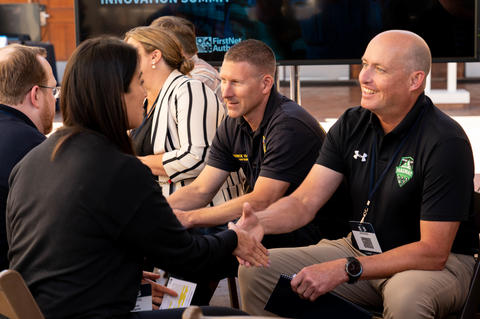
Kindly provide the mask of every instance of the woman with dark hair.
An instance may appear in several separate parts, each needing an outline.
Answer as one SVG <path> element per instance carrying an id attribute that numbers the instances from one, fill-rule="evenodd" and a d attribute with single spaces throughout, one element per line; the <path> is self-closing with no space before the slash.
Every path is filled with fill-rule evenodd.
<path id="1" fill-rule="evenodd" d="M 135 48 L 118 39 L 110 38 L 98 38 L 85 41 L 77 48 L 68 62 L 63 80 L 61 107 L 64 118 L 64 126 L 43 143 L 30 152 L 14 169 L 10 177 L 10 192 L 7 203 L 7 235 L 10 248 L 9 253 L 10 267 L 21 273 L 46 318 L 144 318 L 141 313 L 129 313 L 134 306 L 142 274 L 142 261 L 147 258 L 163 269 L 185 274 L 209 274 L 233 253 L 248 260 L 255 265 L 266 264 L 266 250 L 244 231 L 233 225 L 226 231 L 210 236 L 195 236 L 186 231 L 175 217 L 148 169 L 135 157 L 127 131 L 139 125 L 142 120 L 142 104 L 145 96 Z M 152 313 L 145 315 L 153 319 Z"/>

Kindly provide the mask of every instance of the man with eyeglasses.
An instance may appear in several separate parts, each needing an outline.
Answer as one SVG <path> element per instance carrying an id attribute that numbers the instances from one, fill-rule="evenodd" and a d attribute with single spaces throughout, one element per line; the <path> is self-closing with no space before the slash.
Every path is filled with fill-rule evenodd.
<path id="1" fill-rule="evenodd" d="M 59 92 L 52 70 L 46 59 L 46 51 L 42 48 L 24 46 L 15 44 L 0 48 L 0 132 L 0 191 L 0 269 L 5 269 L 9 266 L 7 257 L 8 247 L 5 230 L 5 214 L 8 189 L 8 178 L 13 167 L 33 148 L 45 140 L 45 134 L 49 133 L 52 129 L 55 112 L 55 102 Z"/>

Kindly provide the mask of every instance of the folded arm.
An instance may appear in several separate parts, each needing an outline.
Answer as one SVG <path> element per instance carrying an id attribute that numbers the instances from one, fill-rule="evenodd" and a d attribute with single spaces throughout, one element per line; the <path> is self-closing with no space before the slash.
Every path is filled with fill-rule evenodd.
<path id="1" fill-rule="evenodd" d="M 163 153 L 161 154 L 156 154 L 144 156 L 138 156 L 138 159 L 151 170 L 153 175 L 158 176 L 167 176 L 167 174 L 164 168 L 163 163 Z"/>

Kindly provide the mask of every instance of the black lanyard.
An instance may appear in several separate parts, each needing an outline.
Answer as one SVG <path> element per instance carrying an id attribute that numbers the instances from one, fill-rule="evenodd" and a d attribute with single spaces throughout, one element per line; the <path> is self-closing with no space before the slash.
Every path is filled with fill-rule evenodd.
<path id="1" fill-rule="evenodd" d="M 369 180 L 369 189 L 368 198 L 364 209 L 362 218 L 360 222 L 363 223 L 368 212 L 371 202 L 372 198 L 388 172 L 399 153 L 402 148 L 410 136 L 418 125 L 425 112 L 426 108 L 424 106 L 422 111 L 416 120 L 407 133 L 400 142 L 395 151 L 393 155 L 387 165 L 376 182 L 374 182 L 375 177 L 376 155 L 376 151 L 377 137 L 375 132 L 374 136 L 374 140 L 371 153 L 370 177 Z"/>

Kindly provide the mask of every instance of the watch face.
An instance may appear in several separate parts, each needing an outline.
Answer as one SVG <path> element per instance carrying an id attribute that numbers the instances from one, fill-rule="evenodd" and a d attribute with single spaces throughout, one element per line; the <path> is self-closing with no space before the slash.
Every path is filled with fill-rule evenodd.
<path id="1" fill-rule="evenodd" d="M 353 276 L 360 274 L 362 270 L 362 268 L 361 264 L 358 260 L 354 259 L 349 262 L 347 268 L 348 273 L 352 275 Z"/>

